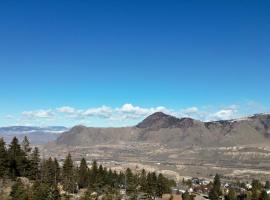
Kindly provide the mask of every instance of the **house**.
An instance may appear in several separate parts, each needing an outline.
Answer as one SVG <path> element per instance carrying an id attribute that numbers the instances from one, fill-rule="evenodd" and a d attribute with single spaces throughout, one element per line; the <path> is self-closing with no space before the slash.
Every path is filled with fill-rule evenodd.
<path id="1" fill-rule="evenodd" d="M 120 189 L 120 195 L 126 195 L 126 189 Z"/>
<path id="2" fill-rule="evenodd" d="M 248 190 L 252 189 L 252 185 L 248 183 L 247 182 L 246 187 Z"/>
<path id="3" fill-rule="evenodd" d="M 184 188 L 186 189 L 182 189 L 175 187 L 176 188 L 171 188 L 172 194 L 181 194 L 186 193 L 184 192 L 188 189 Z"/>

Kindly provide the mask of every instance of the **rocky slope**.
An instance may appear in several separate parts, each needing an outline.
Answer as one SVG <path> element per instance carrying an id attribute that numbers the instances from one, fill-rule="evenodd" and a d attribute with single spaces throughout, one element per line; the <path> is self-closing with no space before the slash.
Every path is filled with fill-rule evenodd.
<path id="1" fill-rule="evenodd" d="M 112 128 L 93 128 L 81 126 L 77 126 L 62 134 L 57 138 L 56 143 L 60 144 L 76 146 L 85 146 L 103 144 L 116 144 L 128 142 L 137 142 L 158 143 L 171 148 L 178 148 L 190 146 L 199 146 L 203 147 L 212 146 L 229 146 L 268 143 L 270 144 L 270 115 L 265 114 L 255 115 L 254 116 L 239 120 L 218 121 L 210 122 L 204 122 L 188 118 L 178 118 L 159 112 L 151 115 L 134 127 Z"/>

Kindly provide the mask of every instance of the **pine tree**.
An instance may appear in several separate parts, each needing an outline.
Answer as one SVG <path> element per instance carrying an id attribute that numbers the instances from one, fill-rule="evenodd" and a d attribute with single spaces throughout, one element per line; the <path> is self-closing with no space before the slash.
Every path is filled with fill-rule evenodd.
<path id="1" fill-rule="evenodd" d="M 40 172 L 39 168 L 40 164 L 40 157 L 39 150 L 36 146 L 30 156 L 30 162 L 31 168 L 29 177 L 32 179 L 37 180 L 40 176 Z"/>
<path id="2" fill-rule="evenodd" d="M 60 181 L 61 176 L 60 178 L 60 173 L 61 173 L 59 164 L 56 158 L 54 158 L 54 165 L 55 175 L 55 179 L 56 183 L 59 183 Z"/>
<path id="3" fill-rule="evenodd" d="M 126 190 L 127 188 L 127 193 L 129 194 L 137 192 L 136 191 L 136 185 L 135 178 L 130 168 L 127 168 L 125 175 L 126 183 L 127 187 Z"/>
<path id="4" fill-rule="evenodd" d="M 88 175 L 89 171 L 87 170 L 89 170 L 85 159 L 83 157 L 82 160 L 81 160 L 79 169 L 78 174 L 78 184 L 79 188 L 83 188 L 87 187 L 88 183 Z"/>
<path id="5" fill-rule="evenodd" d="M 32 187 L 32 200 L 47 200 L 50 193 L 50 189 L 49 185 L 45 184 L 46 183 L 42 183 L 39 181 L 35 181 L 34 185 Z"/>
<path id="6" fill-rule="evenodd" d="M 222 194 L 221 189 L 221 185 L 220 178 L 218 174 L 216 174 L 214 178 L 213 187 L 213 188 L 219 196 Z"/>
<path id="7" fill-rule="evenodd" d="M 157 184 L 157 178 L 156 173 L 152 172 L 153 173 L 148 173 L 147 176 L 147 192 L 150 196 L 154 197 L 156 196 Z"/>
<path id="8" fill-rule="evenodd" d="M 49 185 L 54 185 L 58 182 L 56 182 L 56 177 L 55 164 L 51 157 L 47 160 L 46 160 L 42 167 L 43 175 L 43 182 Z"/>
<path id="9" fill-rule="evenodd" d="M 266 181 L 265 184 L 264 188 L 266 189 L 270 189 L 270 182 L 268 181 Z"/>
<path id="10" fill-rule="evenodd" d="M 261 190 L 262 189 L 262 185 L 259 180 L 255 179 L 253 179 L 251 184 L 253 189 L 254 188 L 257 190 Z"/>
<path id="11" fill-rule="evenodd" d="M 228 194 L 225 196 L 225 200 L 237 200 L 237 196 L 236 192 L 232 189 L 230 189 Z"/>
<path id="12" fill-rule="evenodd" d="M 141 172 L 139 179 L 140 189 L 141 191 L 146 192 L 147 190 L 146 191 L 147 186 L 147 182 L 146 171 L 143 169 Z"/>
<path id="13" fill-rule="evenodd" d="M 104 170 L 102 165 L 99 165 L 97 173 L 96 182 L 96 187 L 100 188 L 99 189 L 103 187 L 105 183 L 106 172 L 105 168 Z"/>
<path id="14" fill-rule="evenodd" d="M 110 168 L 108 171 L 109 172 L 107 172 L 104 180 L 106 185 L 110 185 L 108 186 L 113 187 L 115 186 L 116 178 L 114 174 Z"/>
<path id="15" fill-rule="evenodd" d="M 5 143 L 3 139 L 4 138 L 0 138 L 0 178 L 4 178 L 8 173 L 8 158 L 7 151 L 5 145 Z"/>
<path id="16" fill-rule="evenodd" d="M 89 177 L 88 183 L 91 189 L 92 187 L 92 189 L 96 188 L 96 185 L 98 173 L 98 169 L 97 162 L 94 160 L 92 164 L 91 170 L 89 172 L 90 176 Z"/>
<path id="17" fill-rule="evenodd" d="M 9 172 L 12 179 L 16 178 L 17 176 L 21 176 L 25 175 L 25 168 L 27 161 L 25 153 L 22 150 L 19 143 L 17 138 L 15 136 L 9 146 L 8 152 L 9 166 Z"/>
<path id="18" fill-rule="evenodd" d="M 259 199 L 262 200 L 269 200 L 270 199 L 266 191 L 264 190 L 263 190 L 260 195 Z"/>
<path id="19" fill-rule="evenodd" d="M 182 194 L 182 199 L 185 200 L 191 200 L 190 193 L 189 195 L 188 191 L 184 191 L 186 192 Z"/>
<path id="20" fill-rule="evenodd" d="M 126 181 L 125 175 L 121 170 L 120 172 L 117 176 L 117 183 L 119 187 L 123 188 L 123 185 L 124 187 L 126 182 L 125 179 Z"/>
<path id="21" fill-rule="evenodd" d="M 12 186 L 10 194 L 10 200 L 29 200 L 29 197 L 28 192 L 25 188 L 23 184 L 20 180 L 17 180 L 15 184 Z"/>
<path id="22" fill-rule="evenodd" d="M 156 195 L 159 197 L 163 196 L 161 195 L 165 193 L 170 193 L 170 185 L 167 179 L 161 174 L 159 174 L 157 180 L 157 184 Z"/>
<path id="23" fill-rule="evenodd" d="M 260 196 L 260 192 L 262 188 L 262 185 L 259 180 L 254 179 L 253 181 L 252 179 L 252 187 L 251 194 L 252 192 L 251 199 L 254 200 L 258 200 Z"/>
<path id="24" fill-rule="evenodd" d="M 24 136 L 24 138 L 21 144 L 22 148 L 22 149 L 25 153 L 25 154 L 29 156 L 31 152 L 30 142 L 29 141 L 27 137 L 28 136 Z"/>
<path id="25" fill-rule="evenodd" d="M 63 187 L 65 191 L 72 193 L 74 193 L 76 189 L 75 177 L 74 170 L 73 162 L 71 157 L 70 153 L 69 153 L 64 162 L 63 167 L 62 176 L 63 180 Z"/>
<path id="26" fill-rule="evenodd" d="M 212 188 L 209 193 L 209 199 L 212 200 L 219 200 L 219 196 L 217 192 L 214 188 Z"/>
<path id="27" fill-rule="evenodd" d="M 259 190 L 254 187 L 253 189 L 252 187 L 251 194 L 251 200 L 258 200 L 260 196 L 260 190 Z"/>
<path id="28" fill-rule="evenodd" d="M 50 188 L 50 192 L 49 195 L 48 200 L 61 200 L 61 196 L 58 188 L 56 187 L 58 186 L 53 186 Z"/>

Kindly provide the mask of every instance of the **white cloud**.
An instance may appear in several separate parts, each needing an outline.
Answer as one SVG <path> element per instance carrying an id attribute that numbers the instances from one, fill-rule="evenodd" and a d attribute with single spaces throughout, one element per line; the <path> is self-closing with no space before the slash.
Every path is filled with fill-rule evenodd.
<path id="1" fill-rule="evenodd" d="M 124 104 L 123 103 L 122 107 L 118 108 L 117 110 L 121 113 L 133 114 L 141 116 L 145 115 L 149 113 L 149 109 L 138 107 L 140 106 L 133 106 L 132 104 L 128 103 Z"/>
<path id="2" fill-rule="evenodd" d="M 141 107 L 132 105 L 133 104 L 127 103 L 125 104 L 123 104 L 120 108 L 116 108 L 115 111 L 118 112 L 119 115 L 122 115 L 121 119 L 135 119 L 145 117 L 156 112 L 164 112 L 168 114 L 172 113 L 171 112 L 170 110 L 163 106 L 154 107 L 146 108 Z"/>
<path id="3" fill-rule="evenodd" d="M 80 109 L 66 105 L 61 107 L 56 108 L 35 110 L 22 112 L 20 117 L 14 117 L 17 115 L 14 115 L 12 120 L 15 121 L 20 119 L 19 123 L 44 124 L 63 124 L 63 123 L 75 125 L 81 123 L 88 124 L 92 126 L 100 125 L 105 126 L 120 126 L 129 124 L 133 125 L 148 116 L 156 112 L 163 112 L 180 118 L 183 117 L 188 117 L 203 121 L 225 120 L 238 118 L 253 114 L 267 111 L 267 109 L 262 107 L 254 106 L 254 102 L 250 105 L 246 103 L 240 104 L 235 104 L 217 107 L 218 106 L 207 106 L 199 107 L 193 106 L 176 110 L 162 106 L 152 107 L 143 107 L 129 103 L 126 103 L 118 107 L 112 107 L 105 105 L 98 107 L 91 107 L 87 109 Z"/>
<path id="4" fill-rule="evenodd" d="M 189 107 L 191 108 L 187 108 L 183 110 L 183 113 L 188 114 L 193 114 L 198 112 L 200 110 L 196 107 Z"/>
<path id="5" fill-rule="evenodd" d="M 82 116 L 94 117 L 94 116 L 98 117 L 109 118 L 113 113 L 113 109 L 107 106 L 103 105 L 103 106 L 95 108 L 90 108 L 88 109 L 83 112 L 82 111 Z"/>
<path id="6" fill-rule="evenodd" d="M 213 120 L 226 120 L 234 118 L 235 115 L 237 111 L 236 109 L 223 109 L 221 110 L 220 110 L 212 115 Z"/>
<path id="7" fill-rule="evenodd" d="M 42 109 L 34 111 L 26 111 L 22 113 L 23 117 L 29 119 L 43 119 L 52 120 L 54 116 L 62 119 L 69 118 L 73 118 L 73 120 L 78 121 L 82 120 L 86 121 L 92 118 L 99 118 L 106 119 L 109 121 L 122 121 L 137 120 L 142 119 L 156 112 L 162 112 L 179 117 L 189 117 L 200 120 L 204 121 L 219 120 L 223 120 L 230 119 L 234 117 L 237 111 L 236 108 L 238 107 L 235 105 L 230 106 L 221 109 L 217 111 L 201 110 L 197 107 L 194 106 L 183 109 L 178 112 L 172 109 L 167 108 L 163 106 L 151 107 L 144 107 L 136 106 L 130 103 L 126 103 L 121 106 L 122 107 L 114 108 L 105 105 L 98 107 L 89 108 L 84 110 L 75 108 L 70 106 L 64 106 L 54 109 Z"/>
<path id="8" fill-rule="evenodd" d="M 34 111 L 26 111 L 22 112 L 22 114 L 24 117 L 31 118 L 52 118 L 54 115 L 53 111 L 50 109 L 46 110 L 42 109 Z"/>
<path id="9" fill-rule="evenodd" d="M 68 106 L 63 106 L 56 109 L 56 110 L 61 113 L 73 114 L 76 113 L 76 109 L 72 107 Z"/>

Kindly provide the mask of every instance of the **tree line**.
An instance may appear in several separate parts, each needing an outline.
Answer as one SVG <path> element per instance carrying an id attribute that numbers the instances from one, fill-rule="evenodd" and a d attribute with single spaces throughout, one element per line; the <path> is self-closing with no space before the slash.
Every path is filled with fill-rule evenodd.
<path id="1" fill-rule="evenodd" d="M 140 194 L 144 193 L 147 200 L 156 197 L 160 197 L 165 193 L 170 193 L 171 187 L 175 185 L 174 181 L 167 178 L 161 174 L 157 174 L 154 172 L 147 172 L 143 169 L 138 173 L 134 173 L 128 168 L 122 172 L 117 172 L 100 165 L 95 161 L 92 162 L 91 167 L 88 167 L 86 159 L 82 158 L 78 167 L 74 165 L 71 155 L 69 153 L 65 158 L 62 167 L 56 158 L 50 158 L 41 160 L 38 147 L 31 148 L 28 138 L 25 136 L 21 144 L 15 136 L 10 144 L 6 145 L 3 139 L 0 137 L 0 179 L 9 179 L 14 181 L 10 195 L 11 200 L 57 200 L 62 198 L 69 199 L 70 194 L 76 193 L 81 189 L 86 189 L 85 195 L 80 199 L 85 200 L 91 199 L 94 191 L 98 195 L 103 195 L 104 199 L 120 199 L 120 189 L 125 190 L 130 199 L 135 199 Z M 25 177 L 32 182 L 28 186 L 18 177 Z"/>
<path id="2" fill-rule="evenodd" d="M 227 192 L 225 193 L 221 188 L 221 184 L 220 177 L 217 173 L 214 178 L 212 187 L 210 191 L 209 192 L 209 199 L 212 200 L 219 200 L 223 194 L 225 200 L 270 200 L 270 198 L 266 191 L 270 189 L 270 182 L 266 181 L 264 185 L 258 180 L 254 179 L 252 181 L 251 186 L 253 186 L 249 190 L 245 192 L 237 191 L 233 188 L 229 188 Z M 237 185 L 241 188 L 245 188 L 245 184 L 243 183 L 238 182 Z"/>

